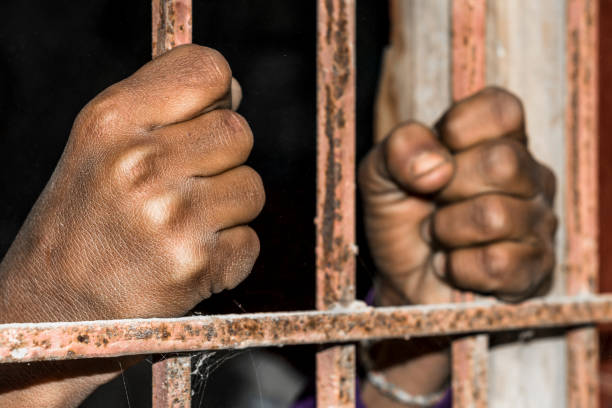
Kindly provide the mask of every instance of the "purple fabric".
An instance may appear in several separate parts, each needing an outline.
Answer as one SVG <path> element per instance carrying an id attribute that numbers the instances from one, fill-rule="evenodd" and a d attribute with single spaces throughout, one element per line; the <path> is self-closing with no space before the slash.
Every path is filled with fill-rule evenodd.
<path id="1" fill-rule="evenodd" d="M 306 398 L 299 401 L 293 405 L 293 408 L 316 408 L 316 401 L 314 396 L 310 396 Z M 452 408 L 452 395 L 450 389 L 446 393 L 444 397 L 436 404 L 434 408 Z M 360 382 L 357 378 L 356 385 L 356 408 L 367 408 L 365 404 L 361 401 Z M 374 290 L 372 287 L 366 296 L 364 300 L 366 304 L 370 306 L 374 304 Z"/>
<path id="2" fill-rule="evenodd" d="M 444 397 L 436 404 L 435 408 L 452 408 L 452 393 L 450 389 L 446 392 L 446 393 Z"/>

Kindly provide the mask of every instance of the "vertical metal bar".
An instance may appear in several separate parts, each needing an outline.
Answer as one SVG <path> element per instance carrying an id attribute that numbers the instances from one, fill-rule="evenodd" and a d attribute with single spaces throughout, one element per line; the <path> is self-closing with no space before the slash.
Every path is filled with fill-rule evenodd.
<path id="1" fill-rule="evenodd" d="M 179 45 L 192 42 L 192 0 L 152 0 L 152 50 L 153 58 Z"/>
<path id="2" fill-rule="evenodd" d="M 476 92 L 485 86 L 485 67 L 486 61 L 485 56 L 486 40 L 485 36 L 486 18 L 486 0 L 452 0 L 452 94 L 454 100 L 462 99 Z M 453 341 L 452 348 L 452 373 L 453 407 L 459 408 L 470 407 L 486 407 L 488 402 L 488 335 L 477 335 Z M 475 296 L 470 293 L 454 292 L 454 301 L 460 302 L 473 301 Z"/>
<path id="3" fill-rule="evenodd" d="M 192 42 L 192 0 L 152 0 L 152 53 L 153 59 L 176 46 Z M 191 357 L 174 357 L 157 362 L 153 365 L 152 386 L 152 404 L 154 408 L 189 408 L 191 404 Z"/>
<path id="4" fill-rule="evenodd" d="M 317 236 L 316 248 L 317 272 L 316 304 L 318 309 L 323 310 L 338 304 L 349 304 L 355 297 L 355 103 L 355 0 L 318 0 L 317 23 L 317 212 L 316 220 Z M 355 407 L 355 349 L 353 345 L 329 347 L 317 353 L 317 407 Z"/>
<path id="5" fill-rule="evenodd" d="M 179 357 L 177 358 L 169 358 L 155 363 L 153 367 L 153 374 L 152 378 L 153 392 L 152 406 L 155 408 L 161 407 L 168 408 L 189 408 L 191 405 L 191 357 Z"/>
<path id="6" fill-rule="evenodd" d="M 594 0 L 568 0 L 567 7 L 567 82 L 568 96 L 566 118 L 567 186 L 566 207 L 568 249 L 567 256 L 567 294 L 576 295 L 594 293 L 597 287 L 599 262 L 598 255 L 598 114 L 598 2 Z M 598 393 L 599 382 L 598 373 L 598 341 L 596 328 L 590 327 L 570 331 L 567 336 L 568 348 L 568 407 L 595 407 L 599 406 Z"/>

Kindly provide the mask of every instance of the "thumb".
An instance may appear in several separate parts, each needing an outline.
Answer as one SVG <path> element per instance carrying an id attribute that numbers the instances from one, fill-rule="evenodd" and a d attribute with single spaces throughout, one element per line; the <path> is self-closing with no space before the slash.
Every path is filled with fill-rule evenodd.
<path id="1" fill-rule="evenodd" d="M 430 194 L 442 189 L 452 178 L 454 171 L 454 162 L 449 150 L 440 143 L 433 132 L 424 125 L 415 122 L 411 122 L 402 125 L 393 130 L 387 138 L 373 149 L 363 161 L 359 173 L 360 184 L 364 194 L 391 192 L 399 188 L 413 194 Z"/>
<path id="2" fill-rule="evenodd" d="M 241 103 L 243 94 L 242 93 L 242 89 L 240 83 L 233 77 L 232 76 L 231 87 L 230 97 L 231 101 L 231 109 L 235 111 L 237 110 Z"/>

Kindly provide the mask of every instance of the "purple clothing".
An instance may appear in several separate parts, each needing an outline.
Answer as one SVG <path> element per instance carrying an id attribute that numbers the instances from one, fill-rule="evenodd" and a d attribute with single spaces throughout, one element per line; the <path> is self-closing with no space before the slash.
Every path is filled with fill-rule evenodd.
<path id="1" fill-rule="evenodd" d="M 316 408 L 316 401 L 314 396 L 309 396 L 293 405 L 293 408 Z M 452 396 L 450 388 L 446 393 L 444 397 L 433 407 L 435 408 L 452 408 Z M 361 394 L 360 389 L 360 382 L 357 378 L 356 385 L 356 408 L 367 408 L 360 398 Z M 366 296 L 364 300 L 368 305 L 373 305 L 374 301 L 374 291 L 375 290 L 371 289 Z"/>

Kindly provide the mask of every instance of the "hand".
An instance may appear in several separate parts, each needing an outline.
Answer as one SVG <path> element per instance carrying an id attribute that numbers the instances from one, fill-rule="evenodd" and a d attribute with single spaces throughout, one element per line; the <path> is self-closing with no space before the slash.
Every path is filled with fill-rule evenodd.
<path id="1" fill-rule="evenodd" d="M 516 301 L 534 294 L 550 276 L 554 266 L 554 238 L 557 222 L 552 207 L 555 191 L 555 179 L 552 172 L 534 159 L 527 149 L 524 114 L 520 100 L 504 90 L 489 88 L 454 105 L 442 118 L 433 130 L 417 123 L 407 123 L 398 127 L 381 143 L 372 150 L 360 165 L 359 178 L 364 204 L 366 231 L 372 253 L 380 275 L 377 297 L 381 305 L 451 302 L 451 287 L 494 295 L 505 300 Z"/>
<path id="2" fill-rule="evenodd" d="M 3 322 L 106 319 L 115 318 L 181 316 L 210 294 L 234 287 L 248 275 L 259 252 L 259 241 L 254 231 L 246 225 L 262 210 L 264 195 L 261 179 L 255 171 L 243 165 L 252 148 L 253 137 L 246 120 L 231 110 L 232 76 L 226 60 L 215 50 L 193 45 L 179 47 L 147 64 L 133 75 L 103 91 L 79 113 L 59 164 L 1 265 L 0 274 L 0 318 Z"/>

